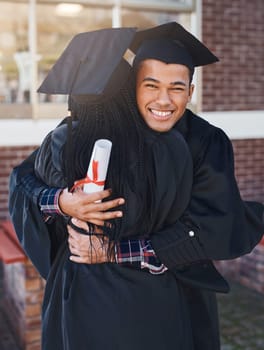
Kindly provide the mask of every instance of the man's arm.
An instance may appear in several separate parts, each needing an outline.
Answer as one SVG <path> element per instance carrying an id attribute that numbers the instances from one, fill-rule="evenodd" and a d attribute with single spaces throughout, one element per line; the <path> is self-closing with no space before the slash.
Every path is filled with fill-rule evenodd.
<path id="1" fill-rule="evenodd" d="M 34 172 L 34 162 L 37 149 L 18 166 L 14 168 L 10 175 L 9 198 L 9 208 L 10 216 L 15 228 L 19 240 L 25 251 L 42 276 L 46 278 L 49 272 L 53 257 L 55 256 L 57 248 L 53 245 L 54 231 L 52 227 L 54 220 L 45 221 L 47 217 L 58 216 L 58 221 L 61 221 L 62 213 L 59 208 L 53 212 L 49 208 L 47 214 L 44 210 L 40 210 L 41 205 L 40 200 L 49 195 L 46 193 L 61 191 L 60 189 L 50 188 L 43 182 L 37 178 Z M 76 207 L 80 205 L 87 207 L 82 215 L 86 218 L 88 216 L 94 223 L 101 222 L 120 215 L 120 210 L 105 212 L 99 210 L 105 210 L 120 205 L 120 198 L 108 202 L 94 203 L 94 201 L 108 197 L 110 193 L 109 189 L 99 193 L 91 195 L 76 192 L 74 195 L 68 194 L 67 198 L 73 199 Z M 55 202 L 58 197 L 55 193 Z"/>
<path id="2" fill-rule="evenodd" d="M 191 199 L 184 216 L 174 224 L 157 232 L 153 233 L 150 239 L 154 250 L 161 261 L 170 269 L 180 268 L 204 260 L 215 260 L 232 259 L 240 256 L 249 253 L 262 238 L 264 231 L 263 215 L 264 207 L 261 203 L 246 203 L 241 199 L 234 173 L 234 161 L 232 144 L 222 130 L 214 127 L 203 140 L 197 156 L 194 160 L 194 178 Z M 191 145 L 191 137 L 188 144 Z M 203 136 L 199 136 L 201 140 Z"/>
<path id="3" fill-rule="evenodd" d="M 246 203 L 241 200 L 234 175 L 233 153 L 231 144 L 223 132 L 217 129 L 201 150 L 200 161 L 196 162 L 192 194 L 190 203 L 184 216 L 174 224 L 152 234 L 149 241 L 144 241 L 143 246 L 148 246 L 153 257 L 158 256 L 157 260 L 170 269 L 179 268 L 207 260 L 228 259 L 244 254 L 252 249 L 262 237 L 264 230 L 260 217 L 264 207 L 259 204 L 259 213 Z M 144 254 L 141 244 L 127 240 L 120 242 L 116 249 L 119 254 L 118 262 L 126 264 L 130 261 L 136 264 L 142 260 Z M 135 247 L 137 244 L 138 248 L 131 251 L 131 246 Z"/>
<path id="4" fill-rule="evenodd" d="M 107 199 L 111 194 L 111 190 L 106 190 L 91 194 L 87 194 L 81 191 L 77 191 L 73 193 L 69 192 L 67 189 L 49 188 L 45 188 L 41 193 L 39 197 L 38 203 L 41 211 L 44 215 L 44 217 L 54 217 L 57 215 L 75 217 L 80 220 L 92 223 L 99 226 L 104 225 L 104 222 L 111 219 L 122 216 L 122 210 L 108 211 L 109 210 L 124 204 L 124 198 L 119 198 L 102 202 L 103 199 Z M 35 175 L 31 174 L 32 178 Z"/>
<path id="5" fill-rule="evenodd" d="M 110 201 L 99 204 L 93 204 L 95 208 L 100 209 L 99 211 L 94 210 L 90 212 L 85 204 L 74 200 L 72 194 L 68 195 L 66 188 L 62 194 L 61 189 L 46 188 L 41 194 L 39 198 L 39 207 L 46 218 L 48 214 L 50 218 L 59 215 L 66 215 L 72 217 L 74 213 L 76 219 L 82 221 L 87 221 L 99 226 L 103 226 L 105 222 L 113 217 L 114 213 L 105 211 L 124 202 L 120 199 Z M 116 243 L 114 249 L 114 261 L 120 265 L 133 267 L 143 269 L 148 269 L 151 274 L 159 274 L 164 272 L 168 269 L 160 261 L 157 257 L 151 245 L 150 240 L 137 239 L 131 240 L 127 239 Z M 105 237 L 99 247 L 99 252 L 94 249 L 90 249 L 92 245 L 96 246 L 100 238 L 93 236 L 88 237 L 85 235 L 81 235 L 68 227 L 68 231 L 75 238 L 74 242 L 69 243 L 76 248 L 71 250 L 73 254 L 82 255 L 82 259 L 72 259 L 82 263 L 91 263 L 96 260 L 98 264 L 109 261 L 108 248 L 108 242 Z M 84 217 L 89 220 L 83 220 L 85 207 L 89 216 Z M 87 230 L 87 225 L 84 223 L 82 228 Z M 123 213 L 118 211 L 115 215 L 120 215 Z M 95 256 L 91 253 L 88 257 L 88 252 L 93 252 Z M 84 209 L 77 212 L 79 207 Z M 62 206 L 65 209 L 61 210 Z"/>

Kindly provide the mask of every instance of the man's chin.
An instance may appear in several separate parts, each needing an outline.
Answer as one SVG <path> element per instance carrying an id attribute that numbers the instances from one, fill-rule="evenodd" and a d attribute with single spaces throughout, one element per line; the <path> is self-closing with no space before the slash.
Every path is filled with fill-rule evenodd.
<path id="1" fill-rule="evenodd" d="M 174 125 L 168 125 L 164 126 L 166 125 L 162 126 L 158 125 L 159 126 L 153 125 L 148 124 L 148 127 L 154 131 L 162 133 L 165 132 L 167 132 L 172 129 Z"/>

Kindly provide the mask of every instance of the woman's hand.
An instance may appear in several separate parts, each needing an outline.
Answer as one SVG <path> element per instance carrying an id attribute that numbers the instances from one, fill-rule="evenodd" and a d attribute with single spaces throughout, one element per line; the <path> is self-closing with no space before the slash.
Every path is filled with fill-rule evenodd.
<path id="1" fill-rule="evenodd" d="M 78 190 L 72 193 L 65 189 L 61 193 L 59 197 L 59 206 L 62 212 L 68 216 L 76 218 L 83 221 L 92 223 L 99 226 L 103 226 L 105 221 L 116 218 L 122 217 L 123 213 L 119 210 L 113 211 L 107 211 L 124 204 L 125 200 L 123 198 L 119 198 L 102 202 L 101 201 L 111 195 L 111 190 L 108 189 L 94 193 L 89 194 L 85 193 L 81 190 Z"/>
<path id="2" fill-rule="evenodd" d="M 75 231 L 72 227 L 68 225 L 67 227 L 69 235 L 68 240 L 69 248 L 71 253 L 70 260 L 78 263 L 95 264 L 107 262 L 114 262 L 114 257 L 110 257 L 108 253 L 109 245 L 109 241 L 107 237 L 102 235 L 101 236 L 102 232 L 98 228 L 95 232 L 99 235 L 89 235 L 81 234 Z M 88 229 L 87 223 L 77 219 L 73 218 L 72 223 L 77 226 L 86 230 Z"/>

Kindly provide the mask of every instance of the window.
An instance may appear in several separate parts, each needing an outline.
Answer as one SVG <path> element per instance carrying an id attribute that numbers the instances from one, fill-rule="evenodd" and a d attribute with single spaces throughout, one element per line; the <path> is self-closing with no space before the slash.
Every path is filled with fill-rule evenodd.
<path id="1" fill-rule="evenodd" d="M 31 7 L 32 1 L 23 0 L 5 1 L 0 1 L 1 8 L 0 17 L 0 118 L 56 117 L 67 110 L 67 96 L 38 94 L 35 91 L 73 36 L 78 33 L 108 27 L 115 26 L 115 17 L 118 12 L 120 25 L 144 28 L 175 20 L 183 24 L 186 28 L 190 28 L 190 15 L 194 0 L 166 0 L 162 2 L 155 0 L 146 1 L 132 0 L 124 0 L 116 13 L 116 5 L 122 3 L 117 0 L 93 1 L 74 1 L 63 4 L 56 0 L 52 1 L 41 0 L 34 2 L 34 13 Z M 35 37 L 36 47 L 33 57 L 31 44 Z M 180 14 L 179 9 L 183 10 Z"/>

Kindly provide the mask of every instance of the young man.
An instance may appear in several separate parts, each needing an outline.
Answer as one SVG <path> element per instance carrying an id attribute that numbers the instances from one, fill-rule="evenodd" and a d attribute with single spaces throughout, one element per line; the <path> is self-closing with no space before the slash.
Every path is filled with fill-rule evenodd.
<path id="1" fill-rule="evenodd" d="M 191 342 L 187 342 L 156 344 L 156 349 L 165 348 L 205 350 L 220 349 L 216 307 L 214 291 L 227 291 L 227 284 L 213 266 L 211 259 L 230 259 L 250 252 L 261 238 L 264 231 L 262 219 L 263 208 L 261 204 L 245 203 L 241 200 L 234 175 L 232 146 L 223 131 L 209 124 L 185 108 L 191 98 L 194 86 L 190 83 L 196 60 L 181 43 L 163 39 L 143 42 L 137 53 L 134 63 L 134 69 L 136 76 L 136 96 L 137 106 L 143 120 L 150 129 L 159 134 L 165 134 L 174 129 L 181 133 L 189 146 L 193 162 L 193 182 L 191 196 L 188 206 L 177 220 L 151 232 L 149 236 L 143 239 L 121 239 L 115 243 L 117 261 L 136 267 L 147 268 L 152 272 L 159 272 L 160 276 L 152 276 L 157 279 L 173 276 L 181 286 L 181 293 L 184 293 L 183 303 L 185 311 L 179 310 L 182 315 L 189 316 L 182 320 L 185 326 L 179 331 L 180 323 L 174 324 L 175 330 L 185 333 L 183 338 L 191 336 Z M 58 198 L 56 208 L 69 216 L 74 217 L 73 223 L 82 227 L 81 221 L 88 221 L 101 226 L 104 221 L 120 216 L 122 211 L 103 212 L 124 202 L 122 198 L 102 203 L 92 203 L 98 199 L 107 197 L 107 191 L 94 195 L 86 195 L 81 192 L 70 194 L 65 189 Z M 108 240 L 104 238 L 97 250 L 93 243 L 98 241 L 98 237 L 81 235 L 72 228 L 68 226 L 70 258 L 73 262 L 91 264 L 114 260 L 103 247 L 108 248 Z M 172 327 L 169 314 L 167 320 L 159 320 L 162 313 L 156 312 L 156 321 L 162 331 L 164 321 L 167 328 Z M 44 212 L 49 214 L 43 203 L 46 194 L 52 191 L 47 189 L 37 198 Z M 18 231 L 21 230 L 17 221 L 18 215 L 11 207 L 11 213 Z M 18 169 L 12 174 L 13 181 L 24 177 L 19 173 L 23 169 Z M 31 179 L 34 183 L 35 193 L 43 190 L 43 183 L 36 187 L 36 181 Z M 21 191 L 21 182 L 16 185 L 15 189 Z M 143 350 L 147 344 L 143 339 L 141 345 Z M 128 346 L 124 348 L 129 349 L 131 339 L 127 339 Z M 25 173 L 30 173 L 32 169 L 26 169 Z M 11 190 L 11 204 L 14 197 Z M 109 349 L 115 349 L 111 343 Z"/>

